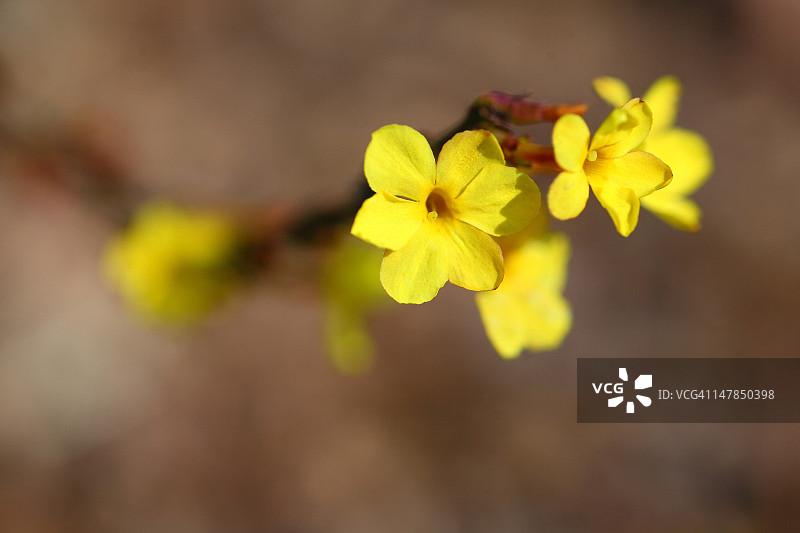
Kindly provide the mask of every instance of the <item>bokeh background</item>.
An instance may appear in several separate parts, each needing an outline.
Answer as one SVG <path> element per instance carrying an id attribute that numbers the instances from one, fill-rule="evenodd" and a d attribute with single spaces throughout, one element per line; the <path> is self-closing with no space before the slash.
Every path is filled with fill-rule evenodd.
<path id="1" fill-rule="evenodd" d="M 292 273 L 270 272 L 196 331 L 177 333 L 144 326 L 133 320 L 99 274 L 98 258 L 115 227 L 78 197 L 41 183 L 34 170 L 0 165 L 0 531 L 82 531 L 160 532 L 265 531 L 385 532 L 428 531 L 800 531 L 800 427 L 791 424 L 577 425 L 574 375 L 577 357 L 795 357 L 800 347 L 800 179 L 800 5 L 794 0 L 625 1 L 356 0 L 272 2 L 264 0 L 4 0 L 0 5 L 1 109 L 41 132 L 86 130 L 150 194 L 199 205 L 326 204 L 350 193 L 371 132 L 386 123 L 404 123 L 435 134 L 454 124 L 475 95 L 490 89 L 525 92 L 552 103 L 586 101 L 595 127 L 608 110 L 589 89 L 594 76 L 617 75 L 641 93 L 662 73 L 680 76 L 685 92 L 678 124 L 703 133 L 716 151 L 716 173 L 696 197 L 706 212 L 700 234 L 682 234 L 645 213 L 631 238 L 621 239 L 595 201 L 580 219 L 558 225 L 574 242 L 566 295 L 573 304 L 575 327 L 559 351 L 502 361 L 485 338 L 470 293 L 449 287 L 427 306 L 399 306 L 371 321 L 380 354 L 372 373 L 356 379 L 341 376 L 326 362 L 312 251 L 294 256 Z"/>

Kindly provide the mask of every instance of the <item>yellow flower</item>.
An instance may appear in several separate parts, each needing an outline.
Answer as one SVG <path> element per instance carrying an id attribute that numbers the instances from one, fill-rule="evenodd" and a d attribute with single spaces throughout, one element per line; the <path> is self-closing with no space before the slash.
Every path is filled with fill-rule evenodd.
<path id="1" fill-rule="evenodd" d="M 557 349 L 572 326 L 572 316 L 570 306 L 562 295 L 566 279 L 567 267 L 570 251 L 569 242 L 564 234 L 550 234 L 530 238 L 509 249 L 504 246 L 506 270 L 505 278 L 497 290 L 476 294 L 476 302 L 488 337 L 499 354 L 505 358 L 516 358 L 523 349 L 538 351 Z"/>
<path id="2" fill-rule="evenodd" d="M 368 370 L 373 363 L 375 349 L 366 324 L 368 313 L 391 301 L 387 296 L 379 281 L 378 270 L 382 255 L 380 250 L 349 236 L 337 244 L 326 259 L 322 274 L 322 286 L 325 303 L 324 330 L 326 342 L 332 363 L 344 374 L 359 374 Z"/>
<path id="3" fill-rule="evenodd" d="M 669 165 L 673 173 L 673 179 L 669 186 L 642 199 L 642 205 L 664 221 L 683 231 L 699 231 L 701 212 L 698 206 L 687 197 L 705 183 L 713 170 L 713 158 L 711 150 L 704 138 L 695 132 L 673 126 L 677 112 L 682 89 L 679 80 L 673 76 L 664 76 L 655 81 L 645 94 L 644 99 L 653 111 L 653 124 L 650 134 L 637 149 L 652 153 Z M 594 88 L 600 97 L 615 106 L 621 105 L 630 98 L 630 91 L 626 84 L 617 78 L 603 77 L 593 81 Z"/>
<path id="4" fill-rule="evenodd" d="M 576 217 L 584 210 L 590 187 L 602 205 L 609 213 L 619 233 L 627 237 L 634 229 L 638 221 L 639 199 L 668 184 L 671 178 L 671 171 L 667 165 L 649 153 L 635 150 L 647 136 L 651 128 L 652 116 L 650 109 L 641 99 L 632 99 L 622 106 L 613 110 L 599 128 L 590 142 L 590 131 L 581 116 L 570 114 L 560 117 L 554 126 L 552 136 L 556 162 L 564 170 L 556 178 L 549 189 L 548 200 L 550 211 L 554 217 L 564 220 Z"/>
<path id="5" fill-rule="evenodd" d="M 214 214 L 190 212 L 168 204 L 150 203 L 141 208 L 128 228 L 112 240 L 103 255 L 103 265 L 106 278 L 118 289 L 137 315 L 147 320 L 174 325 L 190 324 L 202 318 L 226 297 L 239 279 L 232 264 L 239 249 L 238 233 L 228 219 Z"/>
<path id="6" fill-rule="evenodd" d="M 356 236 L 386 250 L 380 267 L 380 280 L 388 294 L 400 303 L 423 303 L 433 299 L 446 281 L 474 291 L 493 290 L 501 283 L 504 270 L 501 249 L 492 237 L 512 233 L 527 225 L 539 211 L 539 189 L 526 174 L 505 165 L 503 153 L 495 137 L 488 131 L 468 131 L 457 134 L 444 145 L 437 163 L 425 136 L 407 126 L 388 125 L 375 132 L 365 154 L 364 170 L 369 185 L 376 194 L 365 201 L 357 214 L 351 231 Z"/>

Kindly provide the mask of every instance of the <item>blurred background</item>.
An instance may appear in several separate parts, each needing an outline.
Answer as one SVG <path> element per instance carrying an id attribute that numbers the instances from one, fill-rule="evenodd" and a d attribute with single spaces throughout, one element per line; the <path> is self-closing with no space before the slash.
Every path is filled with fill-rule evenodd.
<path id="1" fill-rule="evenodd" d="M 37 180 L 42 169 L 0 164 L 0 531 L 74 531 L 168 532 L 259 531 L 391 532 L 420 531 L 800 531 L 800 427 L 789 424 L 576 424 L 575 375 L 578 357 L 796 357 L 800 346 L 800 221 L 797 205 L 800 195 L 800 5 L 794 0 L 667 1 L 301 0 L 292 2 L 189 0 L 4 0 L 0 5 L 0 107 L 5 115 L 41 131 L 77 131 L 125 169 L 128 178 L 151 194 L 197 205 L 325 204 L 350 194 L 372 130 L 396 122 L 437 134 L 456 123 L 474 97 L 489 89 L 528 93 L 549 103 L 587 102 L 589 123 L 596 127 L 609 109 L 592 94 L 590 81 L 600 75 L 620 76 L 640 95 L 661 74 L 676 74 L 685 84 L 678 125 L 703 133 L 715 151 L 716 172 L 695 197 L 705 212 L 700 234 L 679 233 L 644 211 L 635 234 L 623 240 L 594 199 L 580 219 L 556 225 L 573 240 L 567 295 L 575 316 L 574 328 L 559 351 L 502 361 L 485 338 L 471 294 L 448 285 L 430 305 L 397 307 L 371 321 L 379 353 L 373 372 L 359 378 L 340 376 L 326 360 L 312 253 L 295 258 L 300 274 L 271 273 L 245 290 L 200 329 L 180 333 L 144 326 L 133 319 L 99 274 L 99 255 L 116 228 L 78 198 Z"/>

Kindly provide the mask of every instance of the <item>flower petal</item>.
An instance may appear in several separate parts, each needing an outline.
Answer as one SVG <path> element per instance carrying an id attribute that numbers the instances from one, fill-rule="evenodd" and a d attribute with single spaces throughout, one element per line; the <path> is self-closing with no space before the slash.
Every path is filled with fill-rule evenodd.
<path id="1" fill-rule="evenodd" d="M 367 199 L 357 213 L 351 230 L 352 234 L 376 246 L 392 250 L 396 250 L 404 246 L 416 232 L 426 216 L 426 209 L 421 203 L 398 198 L 382 191 Z"/>
<path id="2" fill-rule="evenodd" d="M 505 252 L 505 278 L 497 290 L 476 295 L 476 300 L 488 337 L 500 355 L 507 358 L 516 357 L 525 348 L 537 351 L 555 349 L 560 345 L 571 326 L 572 315 L 569 305 L 561 295 L 566 279 L 569 254 L 569 242 L 563 234 L 551 234 L 544 237 L 530 239 L 518 247 Z"/>
<path id="3" fill-rule="evenodd" d="M 400 303 L 424 303 L 433 299 L 447 280 L 448 275 L 446 251 L 441 233 L 434 228 L 434 224 L 425 222 L 405 246 L 395 251 L 386 251 L 381 265 L 380 274 L 381 283 L 389 295 Z"/>
<path id="4" fill-rule="evenodd" d="M 540 205 L 540 195 L 538 187 L 528 175 L 514 168 L 496 164 L 490 164 L 481 171 L 456 200 L 457 204 L 458 219 L 468 223 L 487 233 L 497 236 L 515 233 L 529 224 L 538 213 Z"/>
<path id="5" fill-rule="evenodd" d="M 559 118 L 554 125 L 552 135 L 554 153 L 556 161 L 561 168 L 570 172 L 576 172 L 582 167 L 587 155 L 590 136 L 590 131 L 582 117 L 572 114 L 566 114 Z"/>
<path id="6" fill-rule="evenodd" d="M 504 272 L 503 257 L 499 245 L 487 234 L 466 223 L 456 220 L 438 231 L 447 231 L 447 236 L 441 240 L 447 248 L 448 278 L 451 283 L 473 291 L 479 291 L 492 290 L 498 287 L 503 278 Z"/>
<path id="7" fill-rule="evenodd" d="M 621 106 L 631 99 L 630 91 L 627 85 L 621 80 L 614 77 L 607 76 L 594 79 L 592 83 L 594 90 L 599 97 L 613 106 L 617 107 Z"/>
<path id="8" fill-rule="evenodd" d="M 668 187 L 672 194 L 690 194 L 696 190 L 706 181 L 713 170 L 714 165 L 712 152 L 706 140 L 700 135 L 692 131 L 676 128 L 669 128 L 651 136 L 645 141 L 644 149 L 653 154 L 669 165 L 673 173 L 673 180 Z"/>
<path id="9" fill-rule="evenodd" d="M 491 164 L 505 165 L 505 161 L 502 150 L 493 134 L 485 130 L 462 131 L 445 143 L 440 154 L 436 168 L 436 186 L 448 192 L 454 198 L 460 195 L 484 167 Z"/>
<path id="10" fill-rule="evenodd" d="M 682 87 L 680 82 L 677 77 L 668 75 L 662 77 L 655 81 L 647 91 L 643 98 L 651 108 L 653 115 L 652 133 L 660 131 L 673 125 L 675 120 L 682 91 Z"/>
<path id="11" fill-rule="evenodd" d="M 498 354 L 507 359 L 516 358 L 525 347 L 528 336 L 526 324 L 526 310 L 523 298 L 515 294 L 502 293 L 496 292 L 483 292 L 476 295 L 476 302 L 487 336 Z"/>
<path id="12" fill-rule="evenodd" d="M 590 184 L 594 193 L 600 202 L 610 215 L 619 233 L 626 237 L 634 230 L 638 222 L 639 208 L 639 200 L 636 194 L 633 190 L 626 187 L 622 187 L 610 181 L 602 179 L 593 179 L 590 175 Z"/>
<path id="13" fill-rule="evenodd" d="M 414 200 L 420 200 L 423 192 L 429 190 L 435 179 L 435 160 L 429 144 L 425 137 L 411 127 L 393 124 L 385 126 L 374 132 L 365 154 L 364 169 L 365 175 L 372 190 L 376 192 L 385 191 L 396 196 L 400 196 Z"/>
<path id="14" fill-rule="evenodd" d="M 579 215 L 583 210 L 587 201 L 589 193 L 589 186 L 586 174 L 582 170 L 577 172 L 563 172 L 558 175 L 551 185 L 548 192 L 548 204 L 550 212 L 554 217 L 561 220 L 565 220 L 573 218 Z"/>
<path id="15" fill-rule="evenodd" d="M 587 162 L 585 171 L 591 181 L 592 176 L 597 176 L 621 186 L 631 189 L 636 193 L 637 197 L 641 197 L 665 186 L 669 183 L 672 177 L 672 173 L 669 166 L 653 155 L 642 151 L 628 153 L 620 157 L 607 159 L 599 158 L 593 162 Z"/>
<path id="16" fill-rule="evenodd" d="M 671 194 L 667 189 L 654 193 L 640 200 L 642 205 L 661 219 L 679 230 L 690 232 L 696 232 L 700 230 L 701 225 L 700 221 L 702 214 L 700 208 L 691 200 L 680 195 Z"/>
<path id="17" fill-rule="evenodd" d="M 529 310 L 527 320 L 528 337 L 526 346 L 533 351 L 554 350 L 562 344 L 564 338 L 570 330 L 572 325 L 572 314 L 570 305 L 559 293 L 544 295 L 543 300 L 536 305 L 532 302 L 528 301 Z"/>
<path id="18" fill-rule="evenodd" d="M 504 282 L 498 290 L 512 289 L 522 291 L 546 290 L 553 292 L 562 292 L 566 283 L 567 269 L 570 253 L 570 246 L 569 241 L 565 235 L 560 233 L 552 233 L 546 236 L 532 239 L 525 243 L 521 247 L 506 254 L 504 258 L 506 270 Z"/>
<path id="19" fill-rule="evenodd" d="M 613 110 L 597 130 L 591 142 L 590 150 L 596 150 L 599 158 L 609 158 L 621 156 L 633 150 L 643 142 L 649 133 L 652 123 L 652 113 L 648 105 L 638 98 L 634 98 L 621 107 Z"/>

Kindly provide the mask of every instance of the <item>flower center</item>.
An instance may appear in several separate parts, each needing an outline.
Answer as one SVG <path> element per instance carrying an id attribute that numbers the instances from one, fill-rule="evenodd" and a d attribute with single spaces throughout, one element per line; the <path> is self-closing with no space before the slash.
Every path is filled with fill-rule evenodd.
<path id="1" fill-rule="evenodd" d="M 597 160 L 598 155 L 596 150 L 593 150 L 589 152 L 587 156 L 587 160 L 590 162 L 593 162 Z"/>
<path id="2" fill-rule="evenodd" d="M 433 190 L 429 195 L 426 201 L 426 206 L 428 213 L 428 219 L 433 221 L 440 217 L 452 217 L 453 214 L 451 209 L 447 202 L 445 195 L 441 191 Z"/>

